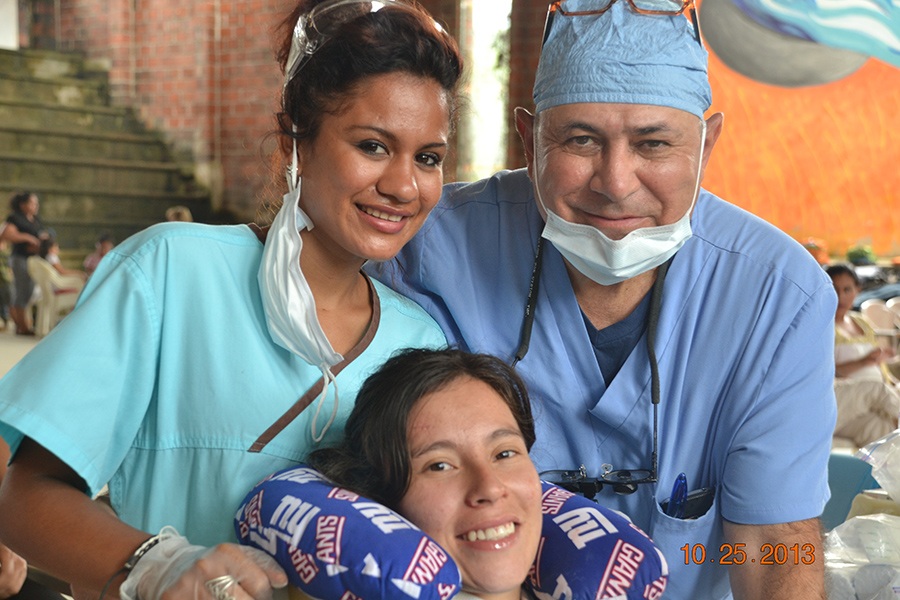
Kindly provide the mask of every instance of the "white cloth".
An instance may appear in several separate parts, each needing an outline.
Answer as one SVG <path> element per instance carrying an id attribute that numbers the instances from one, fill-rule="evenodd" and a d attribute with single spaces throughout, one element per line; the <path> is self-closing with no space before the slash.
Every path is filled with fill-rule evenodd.
<path id="1" fill-rule="evenodd" d="M 851 440 L 859 448 L 883 437 L 897 428 L 900 411 L 900 394 L 894 386 L 882 380 L 842 378 L 835 380 L 834 385 L 838 414 L 834 436 Z"/>

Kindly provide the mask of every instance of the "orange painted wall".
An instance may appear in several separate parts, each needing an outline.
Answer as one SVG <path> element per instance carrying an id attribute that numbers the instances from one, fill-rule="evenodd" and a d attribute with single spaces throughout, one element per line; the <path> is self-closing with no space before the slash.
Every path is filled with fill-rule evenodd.
<path id="1" fill-rule="evenodd" d="M 900 70 L 872 58 L 850 77 L 820 86 L 790 89 L 760 84 L 733 71 L 710 53 L 710 77 L 713 90 L 713 110 L 725 113 L 725 127 L 707 171 L 703 187 L 767 220 L 801 242 L 812 236 L 825 240 L 832 256 L 844 256 L 847 248 L 860 243 L 870 245 L 880 257 L 900 256 Z"/>

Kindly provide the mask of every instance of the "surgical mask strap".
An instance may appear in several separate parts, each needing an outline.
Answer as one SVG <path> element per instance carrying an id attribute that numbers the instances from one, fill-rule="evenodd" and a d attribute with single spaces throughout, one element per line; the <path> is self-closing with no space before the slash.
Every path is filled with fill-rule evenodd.
<path id="1" fill-rule="evenodd" d="M 323 387 L 322 391 L 317 401 L 317 408 L 311 420 L 311 434 L 315 443 L 320 443 L 335 420 L 339 406 L 338 389 L 335 376 L 327 366 L 322 365 Z M 331 414 L 321 433 L 317 433 L 317 421 L 323 405 L 327 397 L 328 391 L 330 385 L 334 386 L 334 397 Z"/>
<path id="2" fill-rule="evenodd" d="M 693 208 L 699 195 L 700 185 L 703 166 L 703 154 L 705 150 L 705 141 L 707 130 L 707 124 L 705 120 L 701 118 L 702 129 L 701 130 L 701 138 L 700 151 L 698 161 L 698 167 L 693 199 L 691 206 L 688 210 L 689 213 Z"/>
<path id="3" fill-rule="evenodd" d="M 287 171 L 286 176 L 289 194 L 295 191 L 298 186 L 299 177 L 298 153 L 296 136 L 297 130 L 296 125 L 292 125 L 292 133 L 295 135 L 292 138 L 292 146 L 291 163 Z"/>

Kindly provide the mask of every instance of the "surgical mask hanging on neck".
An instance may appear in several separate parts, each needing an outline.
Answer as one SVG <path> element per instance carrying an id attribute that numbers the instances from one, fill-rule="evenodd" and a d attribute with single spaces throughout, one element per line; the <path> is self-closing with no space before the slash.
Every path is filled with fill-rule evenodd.
<path id="1" fill-rule="evenodd" d="M 313 294 L 300 268 L 300 256 L 302 249 L 302 240 L 299 232 L 303 229 L 312 230 L 313 224 L 307 215 L 299 208 L 300 182 L 299 176 L 291 183 L 289 174 L 289 186 L 291 190 L 284 197 L 282 205 L 268 232 L 258 276 L 264 310 L 269 333 L 275 342 L 321 370 L 325 381 L 311 425 L 313 438 L 317 442 L 321 440 L 336 416 L 338 405 L 337 385 L 330 368 L 343 360 L 342 356 L 334 351 L 318 320 Z M 330 419 L 321 433 L 316 431 L 316 423 L 330 384 L 334 384 L 334 403 Z"/>
<path id="2" fill-rule="evenodd" d="M 540 186 L 537 180 L 539 169 L 535 164 L 535 189 L 538 200 L 546 214 L 546 221 L 542 236 L 551 242 L 569 263 L 586 277 L 601 285 L 614 285 L 660 266 L 677 252 L 692 235 L 690 220 L 692 210 L 698 196 L 706 130 L 706 124 L 703 120 L 698 170 L 692 203 L 684 215 L 676 222 L 666 225 L 642 228 L 633 231 L 619 240 L 613 240 L 592 226 L 567 221 L 547 208 L 540 195 Z"/>

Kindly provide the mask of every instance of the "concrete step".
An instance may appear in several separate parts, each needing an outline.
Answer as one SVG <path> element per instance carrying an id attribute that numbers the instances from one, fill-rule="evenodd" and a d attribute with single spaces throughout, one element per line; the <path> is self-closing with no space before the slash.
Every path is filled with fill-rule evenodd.
<path id="1" fill-rule="evenodd" d="M 0 127 L 18 127 L 41 128 L 45 130 L 64 129 L 85 132 L 94 132 L 113 131 L 135 133 L 145 130 L 129 108 L 93 106 L 89 107 L 67 106 L 20 100 L 12 100 L 0 99 Z"/>
<path id="2" fill-rule="evenodd" d="M 104 223 L 120 219 L 137 222 L 150 223 L 163 220 L 165 211 L 171 205 L 185 205 L 196 215 L 203 215 L 207 198 L 204 192 L 179 193 L 125 191 L 115 192 L 68 186 L 62 187 L 43 184 L 36 185 L 23 185 L 21 189 L 27 189 L 38 194 L 41 200 L 41 218 L 51 222 L 62 219 L 74 222 L 82 220 Z M 6 192 L 7 197 L 14 192 L 10 187 L 0 185 L 0 193 Z"/>
<path id="3" fill-rule="evenodd" d="M 20 98 L 27 98 L 36 103 L 49 104 L 58 104 L 64 106 L 105 106 L 109 104 L 108 95 L 108 87 L 105 81 L 99 80 L 88 80 L 66 77 L 49 79 L 24 76 L 14 73 L 0 74 L 0 99 L 13 100 Z"/>
<path id="4" fill-rule="evenodd" d="M 149 190 L 141 191 L 131 189 L 122 191 L 100 190 L 93 188 L 81 188 L 69 185 L 60 186 L 37 181 L 29 182 L 25 181 L 15 186 L 3 180 L 0 184 L 0 196 L 9 198 L 15 191 L 25 189 L 37 193 L 41 201 L 41 218 L 63 218 L 74 220 L 81 218 L 100 221 L 119 219 L 139 220 L 142 215 L 144 222 L 151 223 L 164 218 L 165 209 L 173 205 L 186 205 L 195 215 L 206 216 L 208 197 L 206 190 L 199 190 L 176 193 Z"/>
<path id="5" fill-rule="evenodd" d="M 15 181 L 40 181 L 61 186 L 68 185 L 79 188 L 119 192 L 134 190 L 140 191 L 179 192 L 190 192 L 193 180 L 191 174 L 183 171 L 177 164 L 170 162 L 146 162 L 99 159 L 47 157 L 35 162 L 33 155 L 0 151 L 0 180 Z"/>
<path id="6" fill-rule="evenodd" d="M 177 194 L 160 192 L 139 192 L 135 191 L 107 192 L 91 189 L 23 182 L 21 186 L 14 187 L 5 181 L 0 183 L 0 196 L 7 198 L 18 189 L 26 189 L 37 193 L 41 201 L 40 219 L 55 230 L 62 249 L 85 254 L 93 249 L 94 243 L 101 232 L 108 232 L 114 235 L 118 241 L 154 223 L 163 221 L 166 209 L 174 205 L 183 205 L 189 208 L 197 220 L 203 221 L 208 220 L 209 205 L 208 196 L 204 191 Z"/>
<path id="7" fill-rule="evenodd" d="M 119 241 L 154 223 L 162 221 L 167 208 L 176 205 L 186 205 L 200 222 L 217 220 L 211 210 L 208 191 L 201 189 L 189 169 L 177 164 L 160 134 L 148 130 L 130 108 L 108 106 L 108 75 L 101 65 L 84 60 L 79 54 L 29 50 L 12 51 L 0 49 L 0 197 L 7 198 L 15 191 L 25 189 L 36 192 L 41 200 L 41 217 L 55 232 L 68 261 L 78 261 L 93 250 L 96 239 L 102 233 L 109 233 Z"/>
<path id="8" fill-rule="evenodd" d="M 0 127 L 0 152 L 13 151 L 18 153 L 31 155 L 37 160 L 56 156 L 73 157 L 77 156 L 96 157 L 108 157 L 124 160 L 162 162 L 169 158 L 169 150 L 156 133 L 135 134 L 111 132 L 88 132 L 72 130 L 18 127 Z"/>
<path id="9" fill-rule="evenodd" d="M 95 77 L 102 71 L 93 63 L 86 61 L 84 57 L 78 54 L 29 49 L 16 50 L 0 49 L 0 74 L 15 73 L 22 75 L 28 74 L 32 77 L 50 79 L 60 77 Z"/>

